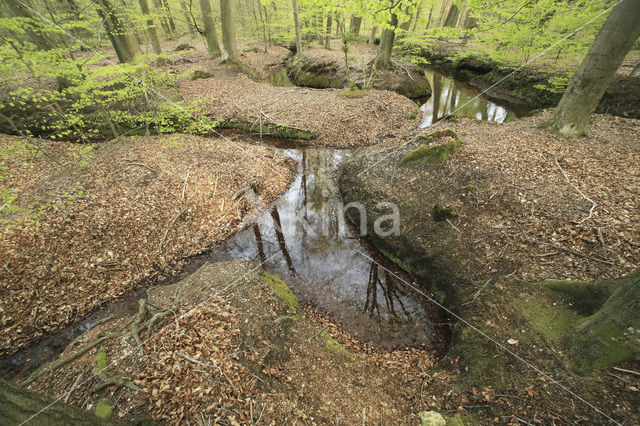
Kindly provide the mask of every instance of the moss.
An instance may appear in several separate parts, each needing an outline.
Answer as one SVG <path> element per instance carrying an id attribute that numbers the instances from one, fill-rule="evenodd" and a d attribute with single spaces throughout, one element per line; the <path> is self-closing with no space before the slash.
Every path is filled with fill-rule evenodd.
<path id="1" fill-rule="evenodd" d="M 356 356 L 342 345 L 325 330 L 320 333 L 320 337 L 325 341 L 325 346 L 327 350 L 340 352 L 348 356 L 352 361 L 356 359 Z"/>
<path id="2" fill-rule="evenodd" d="M 560 343 L 564 337 L 573 332 L 575 327 L 583 318 L 575 313 L 571 310 L 559 305 L 555 306 L 544 301 L 536 298 L 528 302 L 522 301 L 514 301 L 516 308 L 527 321 L 532 329 L 540 335 L 548 342 Z"/>
<path id="3" fill-rule="evenodd" d="M 304 129 L 295 128 L 280 124 L 276 125 L 268 123 L 261 126 L 245 122 L 246 123 L 228 121 L 220 125 L 219 127 L 243 130 L 248 132 L 257 133 L 278 138 L 283 138 L 309 140 L 315 139 L 319 136 L 317 132 Z"/>
<path id="4" fill-rule="evenodd" d="M 362 90 L 355 88 L 348 88 L 338 93 L 339 98 L 340 97 L 347 98 L 361 98 L 365 96 L 365 92 Z"/>
<path id="5" fill-rule="evenodd" d="M 95 408 L 95 415 L 100 418 L 107 420 L 109 420 L 112 418 L 113 412 L 114 407 L 108 403 L 107 397 L 100 399 Z"/>
<path id="6" fill-rule="evenodd" d="M 106 373 L 107 365 L 107 356 L 106 352 L 104 348 L 101 348 L 99 352 L 97 353 L 96 358 L 96 365 L 97 363 L 96 370 L 98 371 L 102 371 Z"/>
<path id="7" fill-rule="evenodd" d="M 377 247 L 380 252 L 387 258 L 403 270 L 411 275 L 416 275 L 414 269 L 411 265 L 409 261 L 404 260 L 383 249 L 384 248 Z"/>
<path id="8" fill-rule="evenodd" d="M 450 206 L 446 206 L 441 203 L 435 203 L 433 210 L 433 220 L 437 222 L 441 221 L 445 221 L 446 219 L 455 218 L 459 215 L 455 214 Z"/>
<path id="9" fill-rule="evenodd" d="M 543 284 L 546 288 L 560 292 L 566 295 L 582 309 L 587 311 L 590 315 L 602 306 L 609 296 L 609 290 L 607 286 L 597 283 L 582 281 L 548 280 L 544 280 Z"/>
<path id="10" fill-rule="evenodd" d="M 417 105 L 415 109 L 415 110 L 409 113 L 405 116 L 407 120 L 411 120 L 415 119 L 418 115 L 419 111 L 419 107 Z"/>
<path id="11" fill-rule="evenodd" d="M 284 302 L 291 312 L 295 313 L 298 311 L 299 307 L 298 299 L 295 295 L 284 282 L 280 278 L 265 271 L 264 274 L 264 279 L 271 289 L 276 296 Z"/>
<path id="12" fill-rule="evenodd" d="M 207 79 L 213 77 L 213 74 L 205 71 L 199 70 L 195 70 L 192 75 L 191 78 L 191 80 L 203 79 Z"/>
<path id="13" fill-rule="evenodd" d="M 465 186 L 465 191 L 474 194 L 478 192 L 478 188 L 474 185 L 472 184 Z"/>
<path id="14" fill-rule="evenodd" d="M 447 163 L 449 156 L 456 152 L 460 148 L 464 142 L 460 139 L 456 133 L 448 129 L 441 131 L 437 131 L 425 137 L 420 138 L 426 143 L 411 151 L 400 161 L 400 165 L 419 160 L 426 160 L 441 166 Z M 452 141 L 436 144 L 430 144 L 445 136 L 455 137 Z"/>
<path id="15" fill-rule="evenodd" d="M 459 413 L 456 413 L 454 416 L 446 417 L 446 425 L 449 426 L 464 426 L 464 423 Z"/>

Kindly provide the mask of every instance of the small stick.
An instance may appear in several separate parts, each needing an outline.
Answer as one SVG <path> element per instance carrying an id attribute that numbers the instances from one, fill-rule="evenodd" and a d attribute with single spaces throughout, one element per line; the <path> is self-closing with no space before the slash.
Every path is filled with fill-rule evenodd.
<path id="1" fill-rule="evenodd" d="M 614 370 L 626 373 L 633 374 L 639 376 L 640 376 L 640 372 L 638 372 L 631 370 L 626 369 L 617 367 L 613 367 Z"/>
<path id="2" fill-rule="evenodd" d="M 75 389 L 78 384 L 83 376 L 83 373 L 80 373 L 77 377 L 64 399 L 64 403 L 68 403 L 70 396 Z"/>
<path id="3" fill-rule="evenodd" d="M 535 243 L 548 245 L 559 250 L 578 256 L 606 264 L 613 266 L 615 266 L 614 263 L 607 260 L 602 259 L 589 256 L 582 253 L 578 252 L 550 243 L 538 240 L 533 240 Z"/>
<path id="4" fill-rule="evenodd" d="M 448 218 L 444 219 L 452 226 L 454 230 L 455 230 L 459 233 L 461 233 L 461 231 L 454 225 L 452 223 Z"/>
<path id="5" fill-rule="evenodd" d="M 169 231 L 172 227 L 176 221 L 184 212 L 187 208 L 188 207 L 183 207 L 178 213 L 170 222 L 166 229 L 163 237 L 160 243 L 159 248 L 160 249 L 164 248 L 163 247 Z"/>
<path id="6" fill-rule="evenodd" d="M 190 175 L 190 171 L 192 167 L 193 166 L 190 166 L 186 175 L 185 180 L 183 186 L 181 199 L 184 200 L 185 198 L 185 194 L 187 183 Z"/>
<path id="7" fill-rule="evenodd" d="M 568 177 L 567 175 L 560 165 L 557 159 L 554 159 L 555 163 L 560 170 L 563 175 L 565 179 L 569 184 L 571 186 L 586 200 L 592 203 L 591 209 L 590 209 L 588 217 L 584 219 L 579 222 L 580 224 L 590 219 L 597 205 L 593 200 L 589 198 L 576 186 L 570 182 Z"/>

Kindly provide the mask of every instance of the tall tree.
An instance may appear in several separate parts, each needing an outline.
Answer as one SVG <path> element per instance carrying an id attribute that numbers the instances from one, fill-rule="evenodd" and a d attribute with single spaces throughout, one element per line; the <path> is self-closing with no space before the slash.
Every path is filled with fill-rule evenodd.
<path id="1" fill-rule="evenodd" d="M 199 0 L 204 26 L 204 30 L 209 56 L 212 59 L 221 56 L 221 52 L 216 31 L 210 0 Z"/>
<path id="2" fill-rule="evenodd" d="M 121 6 L 112 0 L 96 0 L 105 19 L 110 40 L 118 57 L 121 62 L 133 62 L 141 53 L 140 47 L 131 30 L 131 24 L 127 21 L 126 16 Z"/>
<path id="3" fill-rule="evenodd" d="M 564 93 L 548 124 L 551 130 L 568 137 L 574 137 L 584 134 L 590 116 L 596 109 L 613 76 L 622 63 L 633 44 L 640 36 L 640 0 L 622 0 L 610 13 L 588 52 Z"/>
<path id="4" fill-rule="evenodd" d="M 331 48 L 330 44 L 331 40 L 332 24 L 332 15 L 333 15 L 332 11 L 328 11 L 326 19 L 326 25 L 325 32 L 324 45 L 325 49 L 330 50 Z"/>
<path id="5" fill-rule="evenodd" d="M 47 33 L 45 29 L 42 21 L 31 4 L 30 0 L 23 0 L 19 1 L 13 0 L 3 0 L 2 3 L 6 5 L 7 9 L 12 16 L 28 19 L 29 25 L 22 25 L 25 33 L 31 42 L 35 45 L 38 50 L 48 50 L 53 48 L 54 44 L 51 38 Z"/>
<path id="6" fill-rule="evenodd" d="M 302 49 L 301 34 L 299 16 L 299 10 L 298 5 L 296 0 L 292 0 L 292 4 L 294 21 L 295 35 L 296 51 L 296 55 L 302 54 Z"/>
<path id="7" fill-rule="evenodd" d="M 185 0 L 180 0 L 180 2 L 181 10 L 189 32 L 192 37 L 196 35 L 196 30 L 191 19 L 189 12 L 184 1 Z"/>
<path id="8" fill-rule="evenodd" d="M 232 0 L 220 0 L 221 14 L 222 38 L 224 51 L 222 60 L 229 63 L 239 64 L 240 62 L 238 56 L 236 45 L 235 30 L 235 25 L 233 17 L 233 9 Z"/>
<path id="9" fill-rule="evenodd" d="M 359 35 L 363 18 L 360 16 L 353 15 L 351 18 L 350 23 L 349 31 L 350 33 L 355 35 Z"/>
<path id="10" fill-rule="evenodd" d="M 151 15 L 148 0 L 137 0 L 143 13 L 146 17 L 147 32 L 155 54 L 161 56 L 162 52 L 156 28 L 155 24 Z M 157 65 L 161 65 L 162 62 L 160 58 L 158 58 Z"/>
<path id="11" fill-rule="evenodd" d="M 398 24 L 398 19 L 396 14 L 392 11 L 390 21 L 388 25 L 389 27 L 384 29 L 381 36 L 380 43 L 374 63 L 374 68 L 379 70 L 389 68 L 391 59 L 391 56 L 395 39 L 395 31 Z"/>

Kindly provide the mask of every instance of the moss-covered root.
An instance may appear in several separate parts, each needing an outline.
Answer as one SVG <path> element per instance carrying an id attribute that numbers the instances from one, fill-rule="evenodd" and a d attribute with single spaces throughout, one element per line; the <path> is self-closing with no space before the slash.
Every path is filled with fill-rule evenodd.
<path id="1" fill-rule="evenodd" d="M 219 127 L 224 128 L 244 130 L 245 131 L 278 138 L 312 140 L 317 139 L 319 135 L 318 132 L 310 130 L 297 128 L 281 124 L 264 123 L 260 124 L 256 124 L 244 122 L 238 122 L 228 121 L 219 125 Z"/>
<path id="2" fill-rule="evenodd" d="M 622 361 L 640 360 L 640 269 L 636 269 L 627 275 L 617 280 L 603 283 L 603 292 L 610 295 L 601 305 L 598 310 L 576 326 L 574 332 L 568 334 L 564 340 L 586 369 L 599 368 L 605 368 Z M 565 293 L 571 293 L 575 295 L 576 300 L 582 300 L 591 293 L 596 297 L 602 297 L 602 292 L 594 290 L 594 283 L 565 283 L 556 281 L 546 283 L 547 287 L 559 289 Z M 598 302 L 590 306 L 595 306 Z"/>
<path id="3" fill-rule="evenodd" d="M 272 291 L 278 298 L 284 302 L 284 303 L 293 314 L 297 313 L 299 309 L 299 305 L 297 297 L 295 295 L 285 283 L 278 277 L 265 271 L 263 274 L 265 282 L 267 283 Z"/>
<path id="4" fill-rule="evenodd" d="M 329 333 L 325 330 L 322 330 L 319 337 L 325 341 L 325 348 L 330 351 L 335 351 L 343 354 L 353 361 L 356 359 L 355 354 L 351 352 L 347 349 L 341 344 Z"/>
<path id="5" fill-rule="evenodd" d="M 400 165 L 402 165 L 419 160 L 427 161 L 441 166 L 447 163 L 449 157 L 459 149 L 464 142 L 458 136 L 455 132 L 449 129 L 446 129 L 441 131 L 437 131 L 427 136 L 420 137 L 424 143 L 417 148 L 411 151 L 400 161 Z M 451 137 L 454 139 L 447 142 L 432 144 L 445 137 Z"/>

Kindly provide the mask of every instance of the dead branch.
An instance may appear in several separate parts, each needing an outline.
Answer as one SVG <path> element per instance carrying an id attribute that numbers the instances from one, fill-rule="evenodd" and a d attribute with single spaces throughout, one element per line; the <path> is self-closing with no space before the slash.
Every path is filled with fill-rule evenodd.
<path id="1" fill-rule="evenodd" d="M 558 245 L 538 240 L 529 240 L 539 244 L 547 245 L 556 249 L 562 251 L 581 257 L 585 258 L 612 266 L 616 265 L 614 263 L 607 260 L 602 259 L 593 257 L 573 250 L 567 249 Z"/>
<path id="2" fill-rule="evenodd" d="M 166 240 L 168 233 L 175 223 L 180 216 L 186 211 L 187 207 L 185 206 L 176 214 L 169 223 L 166 229 L 162 239 L 159 246 L 159 250 L 162 249 Z"/>
<path id="3" fill-rule="evenodd" d="M 577 223 L 582 223 L 588 220 L 592 217 L 593 212 L 597 206 L 597 205 L 593 200 L 589 198 L 576 186 L 572 183 L 570 181 L 567 175 L 560 165 L 556 158 L 555 160 L 554 158 L 555 163 L 560 170 L 565 179 L 569 185 L 573 187 L 584 199 L 588 201 L 592 204 L 591 208 L 589 212 L 589 216 Z"/>

